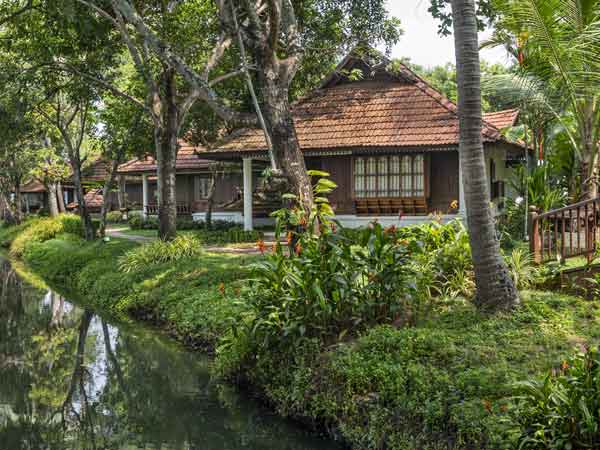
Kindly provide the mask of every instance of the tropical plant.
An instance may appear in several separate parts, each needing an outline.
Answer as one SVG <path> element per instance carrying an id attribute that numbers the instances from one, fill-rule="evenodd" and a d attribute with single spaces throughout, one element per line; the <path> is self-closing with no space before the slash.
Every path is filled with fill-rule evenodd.
<path id="1" fill-rule="evenodd" d="M 562 125 L 562 130 L 567 136 L 582 176 L 584 196 L 595 197 L 598 191 L 598 155 L 597 148 L 600 137 L 600 104 L 598 94 L 600 86 L 600 0 L 579 1 L 571 0 L 523 0 L 519 1 L 497 0 L 495 6 L 499 16 L 492 39 L 486 45 L 502 45 L 519 60 L 519 68 L 516 86 L 520 84 L 523 92 L 537 92 L 535 96 L 522 96 L 524 102 L 537 98 L 552 118 Z M 566 112 L 574 118 L 571 124 L 565 122 Z M 538 124 L 543 126 L 543 121 Z"/>
<path id="2" fill-rule="evenodd" d="M 538 270 L 534 263 L 533 258 L 529 252 L 526 249 L 517 247 L 512 250 L 510 254 L 506 255 L 505 259 L 509 269 L 510 274 L 515 284 L 518 289 L 526 289 L 535 284 L 538 280 Z"/>
<path id="3" fill-rule="evenodd" d="M 514 308 L 519 302 L 518 294 L 501 254 L 490 206 L 491 201 L 487 184 L 482 136 L 482 111 L 476 10 L 474 0 L 452 0 L 452 7 L 457 65 L 459 126 L 460 130 L 459 149 L 471 248 L 474 266 L 476 289 L 476 302 L 480 308 L 488 310 L 504 310 Z"/>
<path id="4" fill-rule="evenodd" d="M 170 241 L 156 241 L 136 248 L 128 252 L 119 258 L 118 264 L 121 271 L 128 273 L 140 271 L 150 266 L 166 263 L 175 263 L 182 260 L 199 256 L 202 254 L 201 242 L 197 238 L 187 235 L 181 235 Z"/>
<path id="5" fill-rule="evenodd" d="M 517 387 L 516 408 L 513 415 L 515 421 L 520 427 L 519 449 L 529 450 L 556 449 L 565 449 L 578 450 L 600 448 L 600 355 L 597 349 L 584 349 L 571 360 L 563 362 L 559 368 L 555 369 L 544 379 L 520 383 Z"/>
<path id="6" fill-rule="evenodd" d="M 254 277 L 246 300 L 252 308 L 245 320 L 246 339 L 256 346 L 296 345 L 309 338 L 333 342 L 347 335 L 353 335 L 371 324 L 409 321 L 419 301 L 415 282 L 418 277 L 416 265 L 411 263 L 411 252 L 420 250 L 414 241 L 401 244 L 394 229 L 387 229 L 376 223 L 348 236 L 333 219 L 333 213 L 326 197 L 335 187 L 324 172 L 310 171 L 310 176 L 318 178 L 313 187 L 315 202 L 308 215 L 294 194 L 286 197 L 295 203 L 292 209 L 283 209 L 274 213 L 277 221 L 276 237 L 287 233 L 288 249 L 276 243 L 270 255 L 254 266 Z M 262 243 L 261 251 L 268 251 Z"/>

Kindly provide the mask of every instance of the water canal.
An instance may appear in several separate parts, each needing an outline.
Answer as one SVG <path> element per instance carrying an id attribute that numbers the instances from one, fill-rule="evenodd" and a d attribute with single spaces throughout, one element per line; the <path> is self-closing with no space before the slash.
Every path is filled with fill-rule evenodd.
<path id="1" fill-rule="evenodd" d="M 210 360 L 196 353 L 191 353 L 154 331 L 142 327 L 114 322 L 80 306 L 43 287 L 36 287 L 24 280 L 7 261 L 0 258 L 0 450 L 144 449 L 253 450 L 330 450 L 336 448 L 331 441 L 323 440 L 268 412 L 257 403 L 230 387 L 212 383 L 209 374 Z"/>

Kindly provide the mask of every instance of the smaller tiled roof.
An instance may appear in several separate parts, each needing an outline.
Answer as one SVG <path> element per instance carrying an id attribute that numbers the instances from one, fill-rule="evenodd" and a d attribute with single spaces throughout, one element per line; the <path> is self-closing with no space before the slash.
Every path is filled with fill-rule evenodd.
<path id="1" fill-rule="evenodd" d="M 92 189 L 85 194 L 84 199 L 86 206 L 90 209 L 100 209 L 103 204 L 103 200 L 102 189 Z M 72 202 L 65 207 L 70 210 L 75 209 L 80 205 L 76 202 Z"/>
<path id="2" fill-rule="evenodd" d="M 211 161 L 200 159 L 196 153 L 204 150 L 203 148 L 194 146 L 183 140 L 179 140 L 179 149 L 176 162 L 176 171 L 193 171 L 198 170 L 200 171 L 208 169 L 209 165 Z M 123 174 L 136 174 L 152 172 L 156 172 L 157 166 L 155 159 L 151 156 L 147 156 L 144 158 L 137 158 L 127 162 L 119 166 L 118 173 Z"/>
<path id="3" fill-rule="evenodd" d="M 43 183 L 37 180 L 34 180 L 20 187 L 22 188 L 20 189 L 21 193 L 39 193 L 46 192 L 46 188 Z"/>
<path id="4" fill-rule="evenodd" d="M 493 112 L 484 114 L 484 120 L 488 123 L 492 125 L 500 130 L 507 128 L 512 127 L 516 125 L 519 114 L 519 109 L 510 109 L 508 110 Z"/>
<path id="5" fill-rule="evenodd" d="M 104 181 L 107 179 L 110 168 L 110 162 L 103 159 L 99 159 L 83 169 L 82 172 L 82 179 L 85 181 L 97 181 L 99 182 Z"/>

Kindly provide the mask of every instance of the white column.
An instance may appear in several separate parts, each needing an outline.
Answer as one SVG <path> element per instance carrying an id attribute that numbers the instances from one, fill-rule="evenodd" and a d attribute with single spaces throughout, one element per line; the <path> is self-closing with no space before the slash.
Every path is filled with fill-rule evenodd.
<path id="1" fill-rule="evenodd" d="M 243 158 L 243 193 L 244 215 L 244 229 L 248 231 L 253 229 L 253 220 L 252 199 L 253 195 L 252 170 L 252 158 Z"/>
<path id="2" fill-rule="evenodd" d="M 149 194 L 148 179 L 148 175 L 143 173 L 142 178 L 142 189 L 143 205 L 142 216 L 145 220 L 147 217 L 147 209 L 149 202 Z"/>
<path id="3" fill-rule="evenodd" d="M 460 151 L 458 155 L 459 159 L 459 214 L 466 220 L 466 206 L 464 193 L 463 178 L 462 163 L 460 155 Z"/>

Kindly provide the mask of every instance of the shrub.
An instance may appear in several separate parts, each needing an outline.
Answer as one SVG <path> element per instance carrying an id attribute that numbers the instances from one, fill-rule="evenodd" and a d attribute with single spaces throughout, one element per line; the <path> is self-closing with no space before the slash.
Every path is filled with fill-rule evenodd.
<path id="1" fill-rule="evenodd" d="M 149 266 L 165 263 L 171 263 L 201 255 L 202 251 L 200 242 L 197 238 L 187 235 L 181 235 L 170 241 L 156 241 L 139 247 L 129 251 L 119 259 L 119 269 L 126 273 L 130 273 L 142 270 Z"/>
<path id="2" fill-rule="evenodd" d="M 394 234 L 377 223 L 357 233 L 354 240 L 337 231 L 338 227 L 331 220 L 332 212 L 325 195 L 336 186 L 321 173 L 312 171 L 311 175 L 321 177 L 314 186 L 315 206 L 308 216 L 300 206 L 291 209 L 283 209 L 274 213 L 277 221 L 276 242 L 284 230 L 300 230 L 288 233 L 288 241 L 292 248 L 287 252 L 277 243 L 268 258 L 254 266 L 255 276 L 247 300 L 252 309 L 247 319 L 246 339 L 259 347 L 268 347 L 272 345 L 298 345 L 307 339 L 315 338 L 324 341 L 336 341 L 348 334 L 355 334 L 370 325 L 409 319 L 409 311 L 418 303 L 414 280 L 419 277 L 410 262 L 411 244 L 402 245 Z M 320 233 L 313 232 L 318 223 Z M 295 201 L 295 196 L 286 196 Z"/>
<path id="3" fill-rule="evenodd" d="M 106 222 L 108 223 L 115 224 L 119 224 L 127 222 L 123 219 L 123 214 L 119 211 L 111 211 L 107 213 L 106 218 Z"/>
<path id="4" fill-rule="evenodd" d="M 513 249 L 511 253 L 505 257 L 509 272 L 515 284 L 518 289 L 525 289 L 529 288 L 539 280 L 539 271 L 534 265 L 533 259 L 530 253 L 525 249 L 517 247 Z"/>
<path id="5" fill-rule="evenodd" d="M 254 230 L 250 231 L 246 231 L 239 227 L 234 227 L 226 230 L 199 230 L 196 235 L 203 243 L 208 245 L 215 244 L 241 243 L 250 242 L 256 242 L 259 240 L 263 239 L 264 235 L 262 232 Z"/>
<path id="6" fill-rule="evenodd" d="M 54 218 L 47 218 L 35 220 L 20 233 L 14 240 L 11 245 L 10 250 L 11 255 L 17 257 L 21 257 L 29 246 L 35 243 L 43 242 L 52 239 L 58 235 L 64 233 L 83 236 L 83 226 L 80 217 L 72 214 L 64 214 Z"/>
<path id="7" fill-rule="evenodd" d="M 514 416 L 515 420 L 520 426 L 521 433 L 519 440 L 521 449 L 583 449 L 600 448 L 600 355 L 597 349 L 584 350 L 570 361 L 565 361 L 560 368 L 552 371 L 545 379 L 525 382 L 518 385 L 517 407 Z"/>

